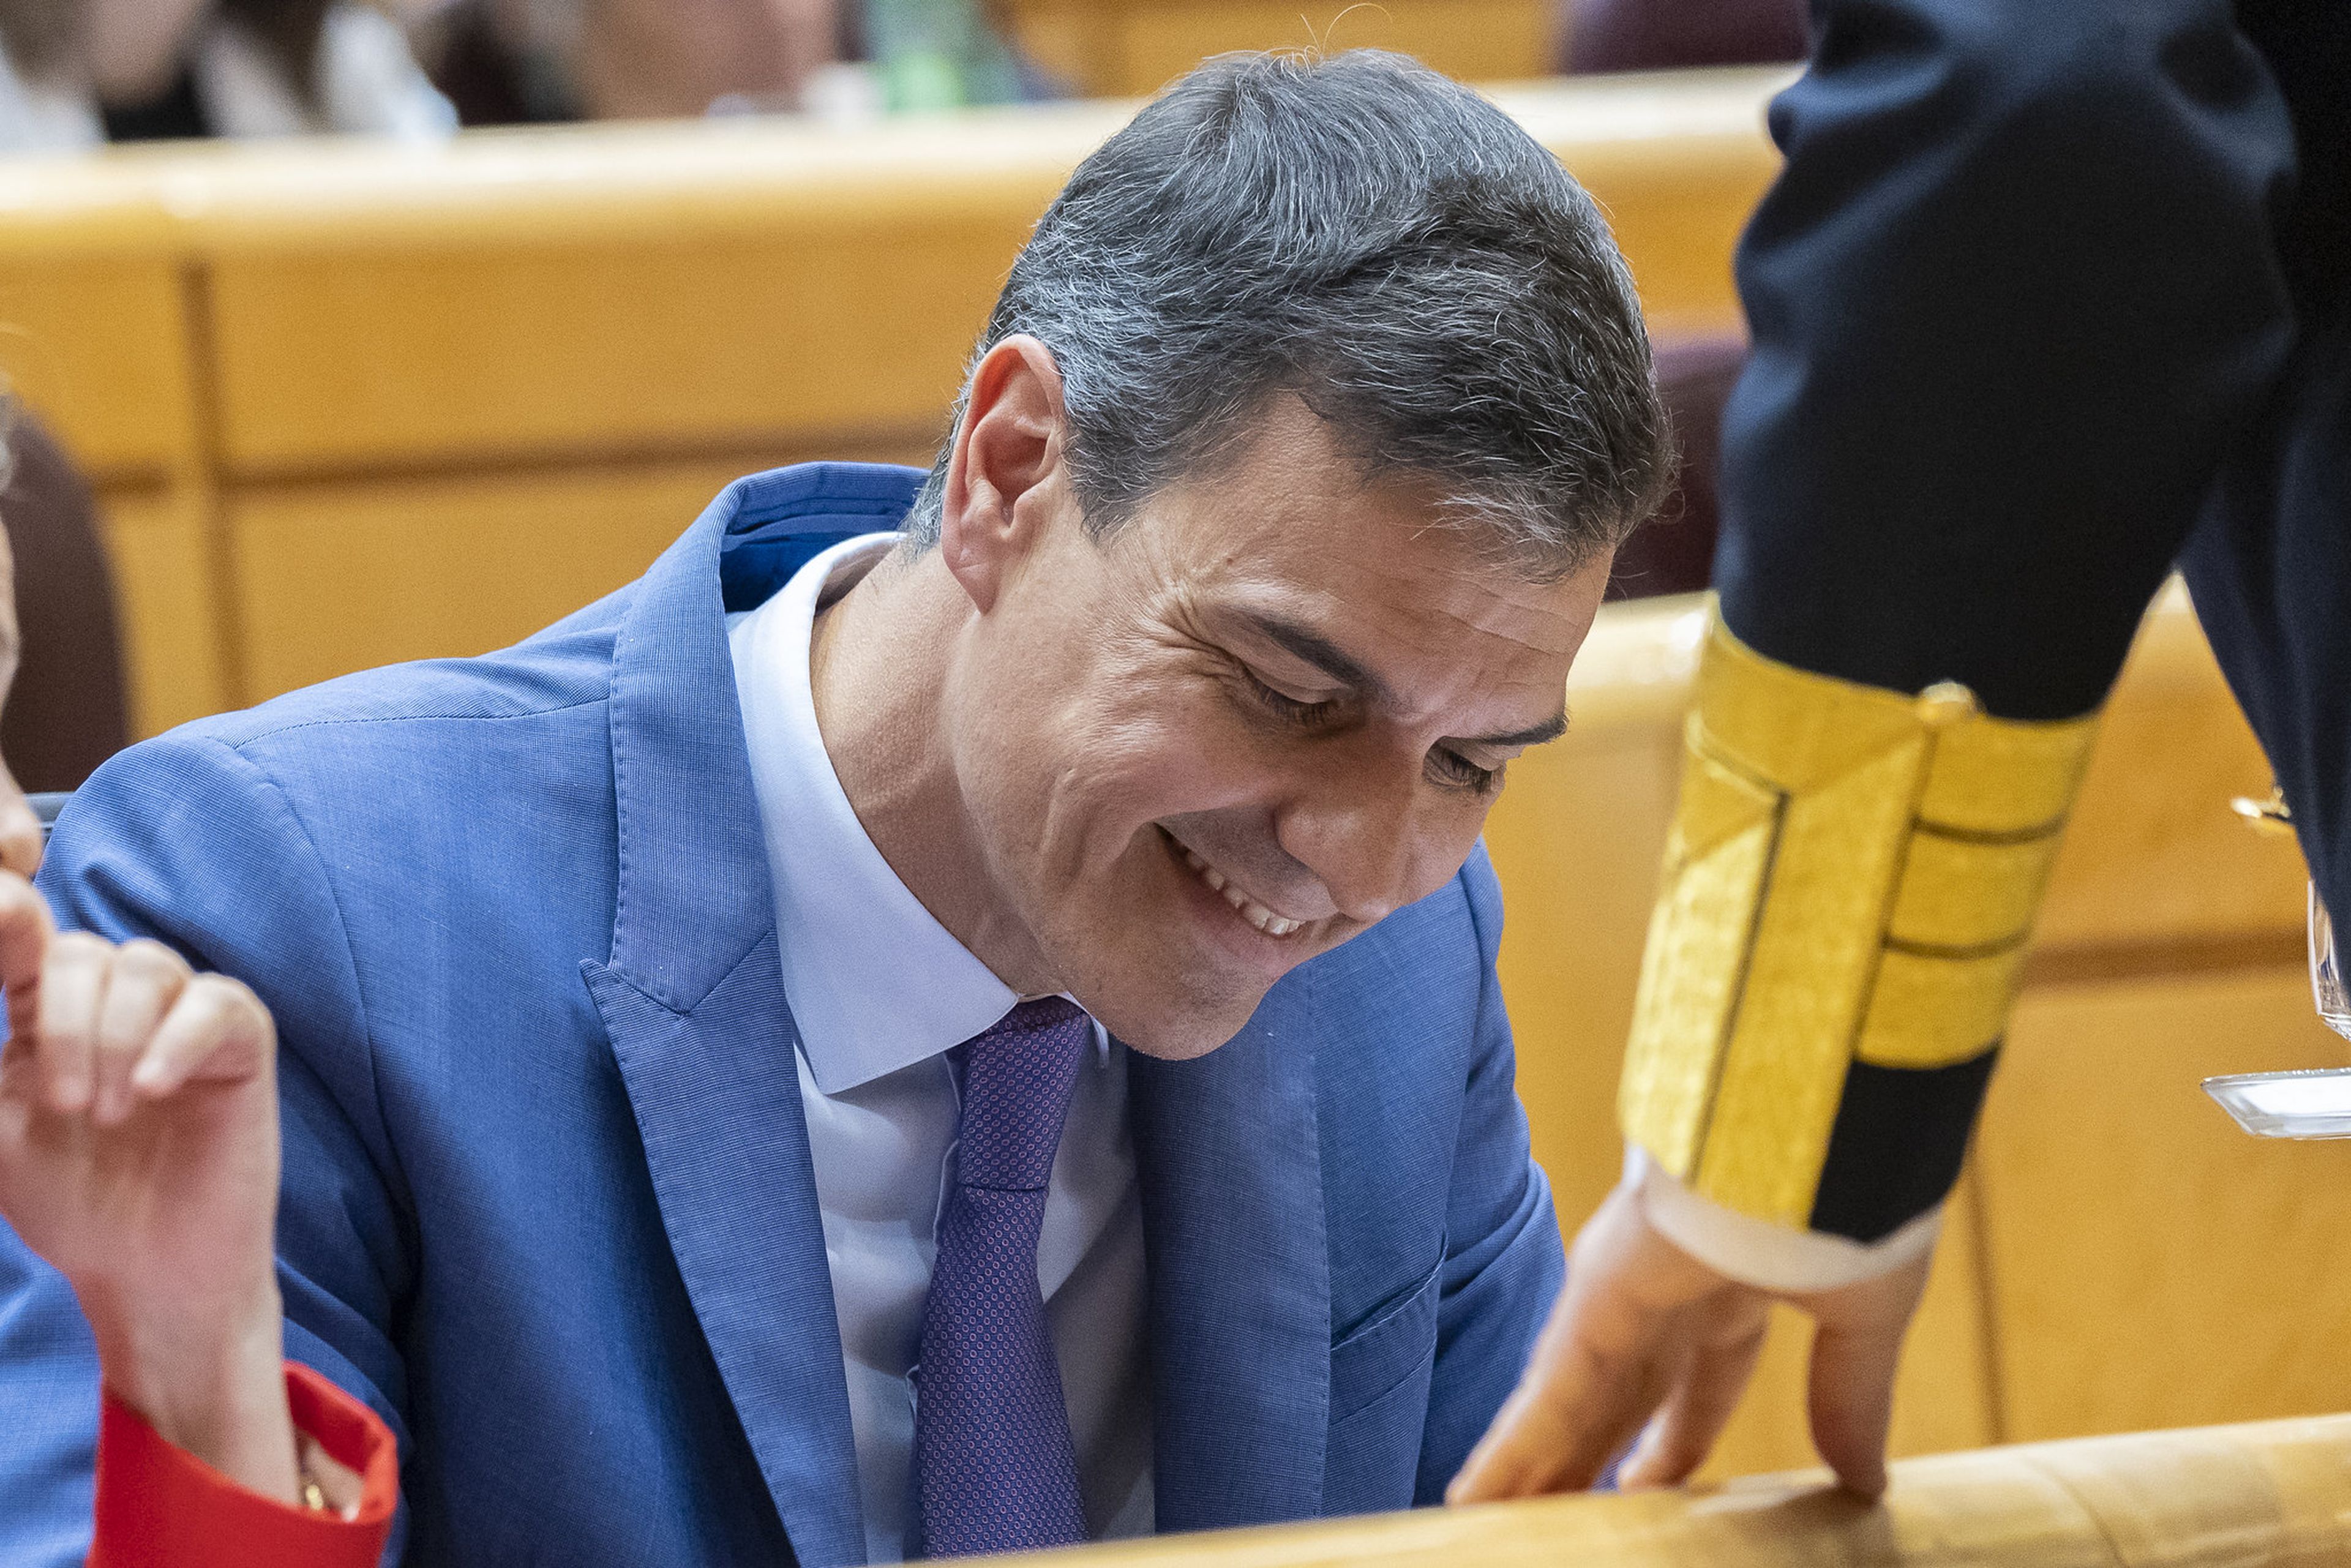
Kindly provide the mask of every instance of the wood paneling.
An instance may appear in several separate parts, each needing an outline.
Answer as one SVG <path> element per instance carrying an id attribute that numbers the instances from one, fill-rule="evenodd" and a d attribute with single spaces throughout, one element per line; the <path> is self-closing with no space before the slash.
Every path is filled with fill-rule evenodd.
<path id="1" fill-rule="evenodd" d="M 2351 1407 L 2351 1144 L 2283 1142 L 2248 1137 L 2197 1087 L 2210 1073 L 2351 1064 L 2351 1046 L 2316 1020 L 2306 967 L 2295 967 L 2032 988 L 2021 1002 L 1980 1136 L 1977 1166 L 1985 1186 L 1990 1279 L 2001 1331 L 2001 1399 L 2013 1437 L 2037 1438 Z"/>
<path id="2" fill-rule="evenodd" d="M 2300 948 L 2307 873 L 2294 841 L 2252 834 L 2227 808 L 2232 795 L 2265 796 L 2273 779 L 2268 763 L 2220 674 L 2179 582 L 2168 586 L 2135 643 L 2126 680 L 2110 705 L 2074 816 L 2094 829 L 2067 833 L 2039 929 L 2037 960 L 2042 975 L 2077 973 L 2109 956 L 2126 961 L 2127 950 L 2241 944 L 2266 936 L 2290 953 Z"/>
<path id="3" fill-rule="evenodd" d="M 1105 62 L 1102 90 L 1123 96 L 1152 93 L 1197 65 L 1207 55 L 1235 49 L 1384 48 L 1410 55 L 1458 79 L 1482 82 L 1523 80 L 1548 73 L 1550 27 L 1545 7 L 1537 0 L 1384 0 L 1374 5 L 1348 0 L 1302 6 L 1276 0 L 1190 0 L 1181 4 L 1130 4 L 1116 9 L 1114 52 Z"/>
<path id="4" fill-rule="evenodd" d="M 1024 49 L 1041 69 L 1092 97 L 1130 97 L 1152 93 L 1208 56 L 1237 49 L 1384 48 L 1410 54 L 1447 75 L 1469 81 L 1517 81 L 1548 74 L 1556 57 L 1553 7 L 1541 0 L 1384 0 L 1374 5 L 1338 0 L 1303 6 L 1277 0 L 1008 0 L 1006 8 Z"/>
<path id="5" fill-rule="evenodd" d="M 1924 1297 L 1903 1352 L 1889 1437 L 1891 1451 L 1897 1456 L 1929 1454 L 1984 1446 L 2010 1438 L 1999 1397 L 1997 1325 L 1982 1286 L 1981 1186 L 1970 1169 L 1952 1194 Z M 1812 1462 L 1808 1437 L 1795 1444 L 1802 1399 L 1790 1396 L 1757 1414 L 1771 1420 L 1783 1437 L 1783 1458 L 1753 1467 L 1759 1470 Z"/>
<path id="6" fill-rule="evenodd" d="M 170 494 L 178 533 L 143 518 L 119 530 L 134 656 L 140 731 L 378 662 L 491 647 L 552 618 L 643 564 L 653 532 L 681 529 L 723 477 L 788 456 L 928 456 L 988 307 L 1028 231 L 1074 165 L 1132 115 L 1134 104 L 1093 102 L 897 120 L 852 130 L 775 122 L 579 127 L 471 135 L 429 149 L 342 141 L 147 150 L 0 164 L 0 340 L 4 366 L 111 491 Z M 1735 234 L 1776 166 L 1761 109 L 1786 71 L 1733 70 L 1515 86 L 1494 97 L 1585 182 L 1614 222 L 1651 318 L 1665 329 L 1736 327 L 1729 256 Z M 1452 62 L 1474 75 L 1526 44 L 1526 16 L 1487 0 L 1423 0 L 1346 21 L 1445 61 L 1440 41 L 1501 51 Z M 577 516 L 569 552 L 531 559 L 541 525 Z M 1141 5 L 1126 16 L 1148 39 L 1183 12 Z M 484 579 L 511 569 L 538 585 L 509 595 L 486 591 Z M 188 620 L 210 614 L 211 654 Z"/>
<path id="7" fill-rule="evenodd" d="M 100 525 L 113 570 L 133 735 L 149 736 L 232 706 L 206 497 L 192 485 L 110 490 L 99 497 Z"/>
<path id="8" fill-rule="evenodd" d="M 99 253 L 0 260 L 0 368 L 10 390 L 36 407 L 87 470 L 101 482 L 127 476 L 152 479 L 188 465 L 196 440 L 180 274 L 169 259 L 147 254 L 116 255 Z"/>
<path id="9" fill-rule="evenodd" d="M 232 514 L 237 542 L 236 570 L 247 634 L 248 680 L 257 699 L 365 666 L 418 658 L 476 653 L 514 643 L 636 578 L 746 464 L 721 461 L 612 472 L 295 486 L 236 501 Z"/>
<path id="10" fill-rule="evenodd" d="M 674 187 L 643 185 L 622 141 L 615 170 L 589 175 L 575 141 L 496 141 L 451 151 L 444 191 L 417 191 L 413 160 L 360 159 L 342 173 L 381 197 L 362 215 L 299 159 L 209 171 L 218 250 L 210 271 L 225 465 L 240 475 L 674 445 L 938 424 L 994 296 L 1029 229 L 1072 166 L 1132 110 L 1091 105 L 1045 113 L 976 115 L 866 146 L 807 128 L 774 128 L 755 140 L 771 157 L 748 160 L 737 142 L 664 142 L 679 167 Z M 1501 100 L 1586 179 L 1617 225 L 1649 307 L 1664 326 L 1735 325 L 1728 263 L 1732 240 L 1775 163 L 1760 127 L 1761 97 L 1782 73 L 1734 73 L 1506 90 Z M 518 211 L 484 202 L 527 170 L 532 182 Z"/>
<path id="11" fill-rule="evenodd" d="M 466 462 L 517 454 L 643 452 L 787 439 L 808 444 L 889 426 L 936 434 L 994 295 L 1032 214 L 1008 213 L 992 221 L 845 225 L 834 232 L 627 246 L 449 249 L 388 256 L 325 254 L 225 260 L 216 274 L 225 460 L 240 474 Z"/>

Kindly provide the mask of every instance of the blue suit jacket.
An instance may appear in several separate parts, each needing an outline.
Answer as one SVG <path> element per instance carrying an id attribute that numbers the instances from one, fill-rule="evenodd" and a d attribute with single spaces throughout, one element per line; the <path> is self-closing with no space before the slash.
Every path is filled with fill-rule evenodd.
<path id="1" fill-rule="evenodd" d="M 278 1242 L 289 1351 L 371 1402 L 401 1437 L 405 1512 L 393 1552 L 429 1563 L 843 1563 L 863 1552 L 847 1398 L 763 852 L 722 616 L 762 601 L 825 543 L 896 523 L 920 476 L 908 470 L 820 464 L 739 480 L 638 582 L 507 653 L 359 674 L 133 747 L 90 781 L 61 821 L 42 882 L 67 920 L 118 937 L 145 932 L 255 986 L 279 1019 L 285 1163 Z M 1545 1179 L 1531 1162 L 1494 967 L 1499 894 L 1482 852 L 1443 891 L 1287 977 L 1233 1042 L 1193 1063 L 1134 1059 L 1130 1092 L 1146 1232 L 1158 1528 L 1188 1530 L 1432 1501 L 1512 1385 L 1563 1271 Z M 61 1280 L 0 1233 L 0 1562 L 77 1562 L 86 1526 L 95 1412 L 93 1353 Z"/>

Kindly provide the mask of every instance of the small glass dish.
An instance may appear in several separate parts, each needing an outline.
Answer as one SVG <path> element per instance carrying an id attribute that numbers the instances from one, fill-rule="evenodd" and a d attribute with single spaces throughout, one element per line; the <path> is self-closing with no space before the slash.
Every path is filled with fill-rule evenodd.
<path id="1" fill-rule="evenodd" d="M 2246 1132 L 2266 1137 L 2316 1140 L 2351 1137 L 2351 1067 L 2226 1075 L 2204 1079 L 2202 1086 Z M 2309 956 L 2314 996 L 2321 1020 L 2337 1032 L 2351 1040 L 2351 984 L 2346 984 L 2346 952 L 2337 943 L 2334 925 L 2314 883 L 2309 894 Z"/>
<path id="2" fill-rule="evenodd" d="M 2351 1067 L 2237 1074 L 2207 1078 L 2201 1085 L 2246 1132 L 2263 1137 L 2300 1139 L 2351 1138 Z"/>

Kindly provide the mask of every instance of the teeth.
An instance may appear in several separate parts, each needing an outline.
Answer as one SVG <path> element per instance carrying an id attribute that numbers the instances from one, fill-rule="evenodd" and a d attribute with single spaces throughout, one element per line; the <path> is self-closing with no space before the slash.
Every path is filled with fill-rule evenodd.
<path id="1" fill-rule="evenodd" d="M 1211 890 L 1219 894 L 1230 906 L 1254 927 L 1263 933 L 1277 937 L 1284 937 L 1299 930 L 1302 923 L 1280 916 L 1250 898 L 1220 872 L 1180 842 L 1177 846 L 1186 863 Z"/>

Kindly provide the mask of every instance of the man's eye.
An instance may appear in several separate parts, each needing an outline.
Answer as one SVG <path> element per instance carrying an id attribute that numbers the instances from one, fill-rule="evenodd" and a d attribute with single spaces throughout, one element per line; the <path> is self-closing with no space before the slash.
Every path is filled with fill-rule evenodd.
<path id="1" fill-rule="evenodd" d="M 1313 727 L 1328 718 L 1339 706 L 1335 699 L 1309 703 L 1289 696 L 1268 685 L 1252 672 L 1244 669 L 1244 674 L 1258 701 L 1265 707 L 1288 723 L 1302 727 Z"/>
<path id="2" fill-rule="evenodd" d="M 1500 776 L 1500 769 L 1481 768 L 1448 748 L 1440 747 L 1432 749 L 1429 755 L 1429 768 L 1437 781 L 1445 786 L 1477 793 L 1484 793 L 1495 786 Z"/>

